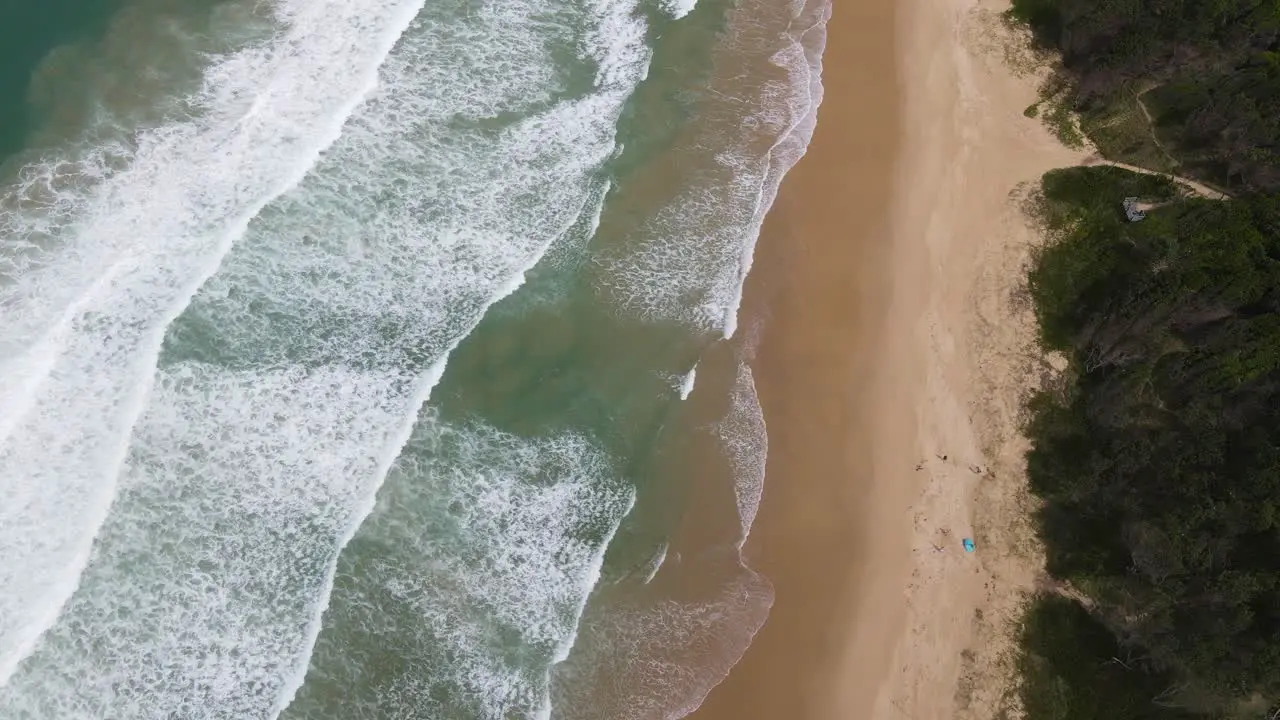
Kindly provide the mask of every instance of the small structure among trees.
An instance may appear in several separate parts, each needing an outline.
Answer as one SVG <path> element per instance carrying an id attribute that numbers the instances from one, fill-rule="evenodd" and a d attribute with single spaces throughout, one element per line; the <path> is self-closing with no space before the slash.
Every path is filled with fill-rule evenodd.
<path id="1" fill-rule="evenodd" d="M 1036 256 L 1028 281 L 1044 346 L 1070 354 L 1075 373 L 1030 400 L 1028 485 L 1042 503 L 1037 516 L 1049 575 L 1081 592 L 1087 603 L 1074 596 L 1035 605 L 1025 621 L 1023 695 L 1027 718 L 1085 720 L 1212 720 L 1240 716 L 1241 703 L 1258 703 L 1250 717 L 1268 720 L 1280 701 L 1280 325 L 1280 193 L 1257 193 L 1215 203 L 1183 197 L 1168 176 L 1140 175 L 1111 167 L 1054 170 L 1043 177 L 1047 228 L 1061 228 Z M 1141 208 L 1161 207 L 1137 228 L 1115 212 L 1114 198 L 1144 198 Z"/>
<path id="2" fill-rule="evenodd" d="M 1146 218 L 1146 212 L 1139 207 L 1137 197 L 1125 197 L 1123 203 L 1126 216 L 1129 222 L 1137 222 Z"/>

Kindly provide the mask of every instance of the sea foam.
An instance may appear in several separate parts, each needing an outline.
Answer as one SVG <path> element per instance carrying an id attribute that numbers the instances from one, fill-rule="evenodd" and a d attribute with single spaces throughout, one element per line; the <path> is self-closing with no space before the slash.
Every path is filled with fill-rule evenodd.
<path id="1" fill-rule="evenodd" d="M 821 62 L 830 3 L 797 1 L 789 4 L 743 3 L 730 11 L 715 54 L 718 63 L 697 107 L 698 126 L 670 152 L 680 154 L 679 166 L 689 168 L 678 189 L 615 251 L 598 256 L 597 286 L 626 313 L 656 324 L 678 323 L 711 336 L 731 338 L 738 329 L 738 314 L 760 231 L 785 173 L 802 157 L 811 139 L 822 94 Z M 731 466 L 739 536 L 671 569 L 672 580 L 659 589 L 656 582 L 640 584 L 657 596 L 620 582 L 617 591 L 599 590 L 588 610 L 578 647 L 557 675 L 557 718 L 679 718 L 691 713 L 736 664 L 767 616 L 773 600 L 772 585 L 745 564 L 741 549 L 752 527 L 763 492 L 768 437 L 749 362 L 756 340 L 747 338 L 724 416 L 710 428 Z M 626 683 L 612 683 L 610 679 L 625 676 Z"/>
<path id="2" fill-rule="evenodd" d="M 725 677 L 763 625 L 773 601 L 772 584 L 738 562 L 736 549 L 728 548 L 723 553 L 710 553 L 681 564 L 680 572 L 689 573 L 660 596 L 630 587 L 595 597 L 584 616 L 579 639 L 569 660 L 556 671 L 553 688 L 554 720 L 676 720 L 695 710 L 713 687 Z"/>
<path id="3" fill-rule="evenodd" d="M 0 686 L 6 682 L 72 593 L 113 498 L 131 430 L 148 394 L 163 332 L 263 206 L 300 179 L 373 83 L 375 70 L 414 12 L 413 1 L 356 4 L 331 2 L 279 4 L 278 32 L 269 43 L 232 53 L 208 66 L 199 92 L 185 102 L 189 118 L 144 131 L 130 147 L 108 147 L 71 171 L 105 177 L 82 192 L 59 192 L 59 162 L 22 170 L 4 204 L 35 211 L 6 214 L 3 228 L 10 237 L 0 294 L 4 315 L 0 397 L 8 407 L 0 450 L 0 601 Z"/>
<path id="4" fill-rule="evenodd" d="M 821 62 L 829 4 L 810 7 L 797 0 L 789 4 L 750 3 L 733 9 L 716 54 L 723 66 L 715 69 L 697 108 L 698 125 L 687 140 L 669 152 L 681 153 L 681 166 L 695 168 L 682 178 L 681 190 L 648 217 L 621 253 L 598 259 L 604 269 L 598 282 L 621 307 L 657 323 L 678 320 L 698 330 L 730 338 L 736 331 L 743 287 L 751 266 L 759 232 L 785 173 L 803 156 L 811 137 L 822 95 Z"/>
<path id="5" fill-rule="evenodd" d="M 299 686 L 333 582 L 339 553 L 363 517 L 450 351 L 571 225 L 601 186 L 595 171 L 614 153 L 613 124 L 647 63 L 642 27 L 626 3 L 553 5 L 514 2 L 479 6 L 465 15 L 426 10 L 403 36 L 380 70 L 379 87 L 349 119 L 338 138 L 299 184 L 256 214 L 247 231 L 168 331 L 151 395 L 135 426 L 121 487 L 78 588 L 58 620 L 0 693 L 0 713 L 9 718 L 148 717 L 219 718 L 270 717 L 287 707 Z M 242 95 L 219 93 L 220 100 L 237 103 L 236 126 L 255 127 L 302 90 L 339 87 L 360 63 L 350 59 L 337 67 L 305 62 L 310 46 L 361 46 L 375 62 L 378 45 L 414 7 L 362 4 L 282 12 L 284 25 L 321 34 L 282 33 L 270 55 L 303 61 L 305 74 L 260 76 Z M 551 612 L 557 623 L 537 637 L 572 638 L 574 606 L 557 593 L 500 597 L 515 623 L 530 612 Z M 590 87 L 575 89 L 544 34 L 555 25 L 595 73 Z M 576 561 L 560 567 L 564 586 L 584 598 L 593 563 Z M 504 679 L 476 671 L 462 679 L 481 697 L 501 697 Z M 583 558 L 600 551 L 621 510 L 615 495 L 595 517 L 604 532 Z M 145 266 L 169 278 L 185 255 L 177 244 Z M 309 118 L 291 116 L 289 148 L 301 147 Z M 150 374 L 141 370 L 111 382 L 136 390 Z M 180 148 L 184 153 L 242 151 L 234 144 Z M 544 698 L 544 680 L 513 696 Z M 457 653 L 484 655 L 458 635 Z M 105 364 L 80 367 L 83 375 L 102 378 Z M 239 76 L 221 64 L 213 74 L 228 81 Z M 75 522 L 81 547 L 92 522 Z M 199 227 L 184 208 L 178 228 Z M 101 342 L 103 326 L 92 326 L 83 335 Z M 208 201 L 216 210 L 243 196 Z M 166 316 L 143 317 L 162 329 Z M 412 573 L 388 582 L 420 582 Z"/>
<path id="6" fill-rule="evenodd" d="M 602 554 L 630 501 L 630 488 L 615 480 L 611 460 L 584 437 L 568 433 L 540 439 L 523 438 L 476 422 L 449 424 L 430 416 L 423 419 L 384 487 L 377 507 L 342 558 L 333 603 L 313 661 L 312 676 L 287 716 L 301 718 L 469 717 L 482 718 L 546 716 L 546 669 L 562 657 L 572 642 L 581 606 L 598 576 Z"/>
<path id="7" fill-rule="evenodd" d="M 759 402 L 751 369 L 745 361 L 740 361 L 736 378 L 730 394 L 730 406 L 725 417 L 718 426 L 717 433 L 729 458 L 734 475 L 734 491 L 741 528 L 738 546 L 742 546 L 750 532 L 762 497 L 765 477 L 765 466 L 768 450 L 768 436 L 762 409 Z"/>

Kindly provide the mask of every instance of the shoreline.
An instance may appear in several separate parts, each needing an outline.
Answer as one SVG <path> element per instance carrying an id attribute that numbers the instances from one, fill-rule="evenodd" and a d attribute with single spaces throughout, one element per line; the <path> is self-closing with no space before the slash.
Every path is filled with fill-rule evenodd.
<path id="1" fill-rule="evenodd" d="M 899 587 L 906 577 L 895 564 L 881 562 L 907 552 L 905 532 L 880 533 L 869 520 L 880 508 L 906 505 L 891 485 L 870 482 L 877 425 L 889 424 L 901 429 L 893 437 L 906 438 L 913 421 L 906 405 L 891 417 L 873 417 L 867 399 L 881 383 L 876 355 L 862 352 L 881 336 L 891 287 L 885 272 L 894 248 L 889 239 L 897 149 L 901 145 L 894 1 L 836 1 L 829 21 L 823 63 L 824 97 L 808 152 L 785 177 L 762 229 L 742 306 L 744 335 L 758 337 L 752 366 L 769 436 L 764 495 L 744 551 L 749 565 L 772 582 L 776 593 L 770 616 L 741 660 L 690 717 L 700 720 L 740 720 L 744 718 L 830 717 L 849 689 L 869 697 L 883 678 L 875 673 L 840 676 L 850 651 L 849 635 L 859 635 L 856 652 L 868 667 L 886 667 L 896 622 L 864 622 L 860 620 L 901 605 L 859 592 L 864 587 Z"/>
<path id="2" fill-rule="evenodd" d="M 743 306 L 747 318 L 763 327 L 754 366 L 770 439 L 763 501 L 747 547 L 747 560 L 776 586 L 774 610 L 742 660 L 691 717 L 701 720 L 777 717 L 940 720 L 993 718 L 1013 706 L 1014 626 L 1042 568 L 1023 471 L 1026 443 L 1019 433 L 1025 394 L 1055 369 L 1035 345 L 1034 316 L 1019 294 L 1037 234 L 1021 210 L 1026 191 L 1050 168 L 1082 164 L 1086 152 L 1065 148 L 1040 121 L 1022 114 L 1036 99 L 1043 66 L 1022 35 L 1001 21 L 1008 0 L 963 0 L 854 3 L 835 0 L 823 60 L 825 96 L 810 150 L 786 178 L 765 224 Z M 961 539 L 974 538 L 977 552 L 964 553 Z"/>

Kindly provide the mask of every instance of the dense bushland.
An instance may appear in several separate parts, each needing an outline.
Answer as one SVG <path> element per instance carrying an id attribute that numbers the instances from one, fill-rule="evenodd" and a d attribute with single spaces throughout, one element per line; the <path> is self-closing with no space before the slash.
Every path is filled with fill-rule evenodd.
<path id="1" fill-rule="evenodd" d="M 1197 717 L 1170 705 L 1170 688 L 1177 688 L 1177 680 L 1170 672 L 1153 668 L 1135 658 L 1132 651 L 1122 646 L 1111 632 L 1075 601 L 1050 594 L 1031 606 L 1023 621 L 1022 641 L 1024 650 L 1018 662 L 1024 685 L 1024 710 L 1030 720 L 1191 720 Z"/>
<path id="2" fill-rule="evenodd" d="M 1225 187 L 1244 191 L 1280 189 L 1280 0 L 1013 0 L 1013 15 L 1031 24 L 1040 42 L 1061 52 L 1066 73 L 1073 87 L 1068 103 L 1081 113 L 1084 130 L 1108 157 L 1137 162 L 1164 154 L 1179 171 Z"/>
<path id="3" fill-rule="evenodd" d="M 1176 718 L 1194 710 L 1210 717 L 1236 716 L 1237 709 L 1280 701 L 1280 194 L 1255 195 L 1222 202 L 1182 197 L 1168 180 L 1110 168 L 1074 168 L 1045 175 L 1043 215 L 1050 235 L 1028 278 L 1045 346 L 1069 354 L 1073 369 L 1060 385 L 1041 393 L 1033 400 L 1028 467 L 1031 488 L 1044 502 L 1040 520 L 1050 573 L 1089 598 L 1088 612 L 1066 600 L 1042 598 L 1028 614 L 1022 690 L 1031 718 Z M 1156 205 L 1143 222 L 1126 223 L 1120 201 L 1131 195 Z"/>

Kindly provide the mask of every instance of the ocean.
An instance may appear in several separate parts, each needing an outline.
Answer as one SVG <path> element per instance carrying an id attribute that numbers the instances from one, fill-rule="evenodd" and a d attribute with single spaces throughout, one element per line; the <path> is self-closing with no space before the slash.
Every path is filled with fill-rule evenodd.
<path id="1" fill-rule="evenodd" d="M 821 96 L 821 58 L 828 7 L 822 0 L 439 0 L 61 0 L 0 8 L 0 696 L 5 720 L 272 718 L 600 719 L 683 718 L 726 675 L 767 617 L 773 589 L 741 553 L 766 484 L 767 427 L 752 378 L 753 319 L 738 315 L 759 229 L 783 176 L 806 149 Z"/>

